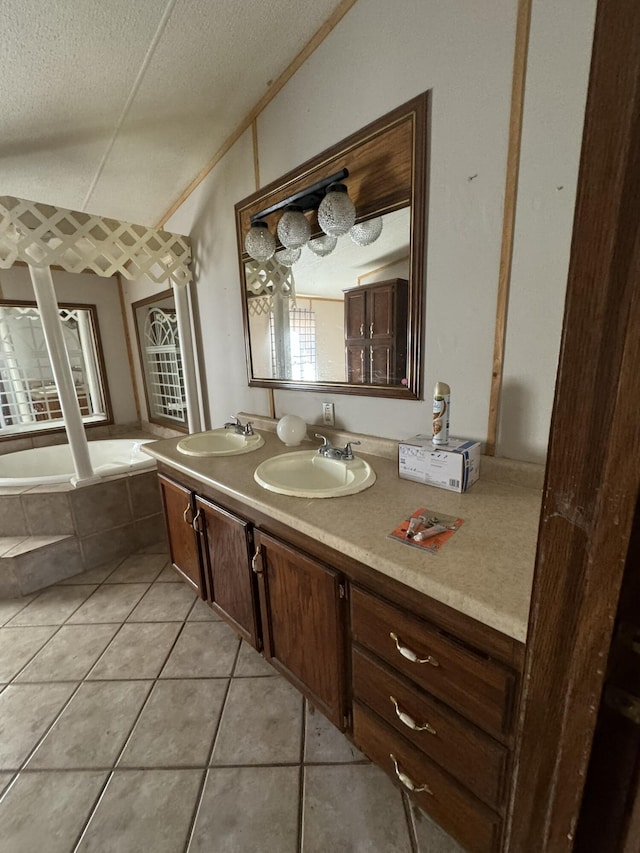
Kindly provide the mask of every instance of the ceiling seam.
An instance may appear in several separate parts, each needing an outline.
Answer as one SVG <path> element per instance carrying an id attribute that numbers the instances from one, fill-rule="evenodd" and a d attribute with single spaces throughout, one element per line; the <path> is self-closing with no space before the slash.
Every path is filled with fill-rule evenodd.
<path id="1" fill-rule="evenodd" d="M 151 41 L 126 101 L 119 119 L 115 126 L 114 131 L 81 206 L 80 210 L 86 213 L 86 208 L 106 165 L 117 138 L 141 85 L 153 55 L 166 28 L 169 19 L 178 0 L 169 0 Z"/>
<path id="2" fill-rule="evenodd" d="M 244 118 L 236 128 L 226 139 L 210 161 L 195 177 L 153 227 L 160 229 L 164 228 L 167 222 L 177 210 L 197 188 L 223 157 L 258 117 L 261 113 L 312 54 L 323 42 L 358 0 L 342 0 L 329 17 L 318 29 L 281 74 L 270 86 L 268 90 Z"/>

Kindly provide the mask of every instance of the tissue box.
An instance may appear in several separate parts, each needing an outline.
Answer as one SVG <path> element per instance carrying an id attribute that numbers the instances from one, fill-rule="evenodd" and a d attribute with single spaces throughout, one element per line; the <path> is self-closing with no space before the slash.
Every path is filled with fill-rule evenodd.
<path id="1" fill-rule="evenodd" d="M 448 444 L 437 446 L 432 443 L 432 435 L 418 435 L 399 443 L 399 477 L 457 492 L 464 492 L 479 478 L 480 450 L 480 441 L 450 438 Z"/>

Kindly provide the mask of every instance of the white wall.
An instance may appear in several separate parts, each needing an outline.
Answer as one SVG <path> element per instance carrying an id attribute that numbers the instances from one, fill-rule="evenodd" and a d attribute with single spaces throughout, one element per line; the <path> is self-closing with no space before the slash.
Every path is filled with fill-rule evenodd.
<path id="1" fill-rule="evenodd" d="M 54 288 L 59 302 L 76 302 L 96 305 L 107 379 L 115 424 L 131 423 L 137 420 L 137 416 L 124 332 L 117 282 L 115 278 L 110 279 L 87 273 L 76 274 L 52 270 Z M 0 290 L 4 299 L 35 300 L 28 268 L 16 266 L 0 273 Z"/>
<path id="2" fill-rule="evenodd" d="M 453 434 L 486 438 L 502 220 L 516 12 L 516 0 L 455 0 L 445 3 L 434 0 L 360 0 L 258 118 L 258 150 L 262 185 L 424 90 L 432 89 L 431 137 L 426 282 L 425 401 L 415 402 L 285 391 L 276 392 L 277 415 L 291 412 L 318 423 L 322 399 L 334 400 L 337 424 L 351 430 L 398 438 L 430 429 L 430 389 L 438 379 L 451 384 Z M 507 392 L 498 452 L 522 459 L 539 459 L 545 448 L 553 390 L 568 247 L 595 0 L 535 0 L 523 147 L 523 182 L 519 198 L 513 289 L 509 309 L 510 328 L 505 368 L 506 388 L 521 384 L 535 399 L 537 415 L 523 429 L 519 409 Z M 267 413 L 267 392 L 247 387 L 233 205 L 254 190 L 252 136 L 247 132 L 166 225 L 170 230 L 191 234 L 194 244 L 201 345 L 211 425 L 217 425 L 238 409 Z M 555 295 L 547 311 L 538 310 L 545 301 L 533 286 L 542 276 Z M 538 204 L 541 176 L 546 182 L 545 210 L 527 215 Z M 522 338 L 517 326 L 533 317 L 533 333 Z M 563 189 L 551 202 L 549 187 L 561 185 Z M 546 251 L 544 270 L 538 263 Z"/>

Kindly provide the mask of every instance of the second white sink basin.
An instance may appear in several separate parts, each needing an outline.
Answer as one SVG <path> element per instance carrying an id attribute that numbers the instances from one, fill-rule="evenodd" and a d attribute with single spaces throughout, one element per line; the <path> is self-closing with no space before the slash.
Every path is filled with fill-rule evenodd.
<path id="1" fill-rule="evenodd" d="M 246 436 L 237 433 L 230 429 L 219 428 L 214 430 L 190 435 L 181 440 L 177 445 L 177 449 L 184 454 L 198 457 L 238 455 L 254 451 L 264 444 L 264 438 L 258 433 Z"/>
<path id="2" fill-rule="evenodd" d="M 350 461 L 345 461 L 326 458 L 318 454 L 317 450 L 310 450 L 279 455 L 271 458 L 260 464 L 254 472 L 254 478 L 263 488 L 277 493 L 291 496 L 311 498 L 325 498 L 336 497 L 358 493 L 374 484 L 376 476 L 370 465 L 362 459 L 357 457 Z"/>

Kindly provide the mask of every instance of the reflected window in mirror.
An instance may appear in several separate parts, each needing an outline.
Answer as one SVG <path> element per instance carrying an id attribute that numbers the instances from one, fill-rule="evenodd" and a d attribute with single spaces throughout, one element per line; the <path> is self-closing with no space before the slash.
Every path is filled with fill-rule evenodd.
<path id="1" fill-rule="evenodd" d="M 422 394 L 422 355 L 428 137 L 427 129 L 428 93 L 424 93 L 235 205 L 249 384 L 255 386 L 420 399 Z M 322 184 L 337 174 L 344 175 L 341 180 L 356 209 L 356 223 L 339 237 L 324 235 L 319 220 L 323 192 L 332 190 Z M 300 201 L 311 239 L 300 248 L 284 250 L 279 241 L 281 218 L 294 197 Z M 247 253 L 246 238 L 257 226 L 270 237 L 272 255 L 266 260 L 256 260 L 263 252 Z"/>
<path id="2" fill-rule="evenodd" d="M 132 304 L 149 422 L 187 432 L 187 414 L 182 359 L 173 291 L 168 290 Z"/>
<path id="3" fill-rule="evenodd" d="M 64 422 L 61 406 L 46 345 L 39 309 L 34 302 L 8 301 L 0 300 L 0 438 L 62 428 Z M 111 423 L 112 419 L 98 324 L 97 311 L 94 305 L 62 303 L 59 308 L 65 346 L 70 362 L 75 391 L 83 422 L 87 424 Z"/>

